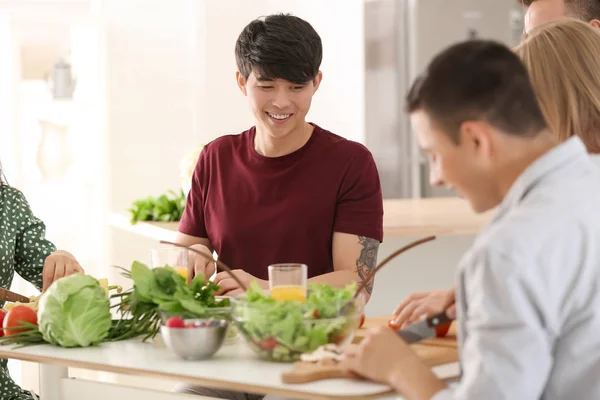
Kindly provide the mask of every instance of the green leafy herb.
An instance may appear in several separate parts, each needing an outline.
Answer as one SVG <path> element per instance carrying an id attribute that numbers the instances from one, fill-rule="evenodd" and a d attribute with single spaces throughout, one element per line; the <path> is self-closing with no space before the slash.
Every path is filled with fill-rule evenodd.
<path id="1" fill-rule="evenodd" d="M 128 211 L 131 213 L 131 223 L 134 224 L 140 221 L 159 221 L 163 222 L 180 221 L 186 204 L 186 198 L 182 189 L 178 194 L 171 190 L 170 189 L 167 193 L 157 197 L 150 196 L 148 198 L 136 200 Z"/>
<path id="2" fill-rule="evenodd" d="M 131 277 L 134 282 L 134 286 L 130 291 L 112 296 L 120 299 L 119 303 L 115 305 L 122 313 L 120 320 L 114 322 L 108 340 L 121 340 L 142 335 L 146 338 L 154 337 L 158 333 L 160 326 L 160 313 L 176 314 L 185 318 L 203 318 L 207 317 L 225 319 L 230 319 L 230 303 L 228 299 L 217 301 L 214 294 L 219 289 L 218 285 L 206 280 L 203 275 L 196 276 L 188 287 L 184 278 L 169 266 L 160 267 L 151 269 L 139 262 L 133 262 L 130 274 L 127 270 L 123 275 Z"/>

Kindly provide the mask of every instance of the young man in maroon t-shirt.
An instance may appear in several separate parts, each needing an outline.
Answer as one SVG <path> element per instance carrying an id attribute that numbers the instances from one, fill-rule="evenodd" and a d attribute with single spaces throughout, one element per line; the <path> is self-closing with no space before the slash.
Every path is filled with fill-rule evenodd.
<path id="1" fill-rule="evenodd" d="M 379 244 L 383 237 L 383 202 L 378 172 L 371 153 L 361 144 L 347 140 L 305 120 L 313 96 L 321 84 L 322 74 L 319 69 L 322 58 L 321 39 L 308 22 L 290 15 L 273 15 L 252 22 L 240 33 L 235 49 L 237 68 L 236 79 L 242 94 L 247 97 L 256 125 L 241 134 L 223 136 L 206 145 L 200 155 L 194 174 L 185 212 L 179 226 L 178 242 L 209 253 L 215 250 L 222 261 L 233 269 L 241 280 L 248 285 L 254 279 L 264 288 L 268 287 L 268 266 L 277 263 L 305 263 L 308 267 L 309 282 L 326 282 L 338 287 L 362 279 L 375 266 Z M 219 272 L 214 281 L 221 286 L 221 294 L 232 295 L 240 293 L 239 285 L 224 272 Z M 215 265 L 197 257 L 189 272 L 190 279 L 195 274 L 204 273 L 211 276 Z M 369 295 L 372 289 L 370 284 L 367 289 Z"/>

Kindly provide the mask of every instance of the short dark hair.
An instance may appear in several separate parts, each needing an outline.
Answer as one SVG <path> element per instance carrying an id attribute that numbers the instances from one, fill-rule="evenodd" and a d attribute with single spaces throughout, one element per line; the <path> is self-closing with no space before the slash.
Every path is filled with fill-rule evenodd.
<path id="1" fill-rule="evenodd" d="M 247 79 L 252 72 L 263 78 L 270 79 L 281 79 L 300 84 L 314 80 L 318 73 L 322 59 L 322 45 L 321 38 L 309 23 L 300 18 L 287 14 L 273 14 L 250 22 L 243 30 L 236 41 L 235 54 L 238 71 Z"/>
<path id="2" fill-rule="evenodd" d="M 583 20 L 586 22 L 588 22 L 594 19 L 600 19 L 600 0 L 564 0 L 568 11 L 571 15 L 570 16 Z M 528 7 L 534 2 L 538 0 L 517 0 L 518 3 Z"/>
<path id="3" fill-rule="evenodd" d="M 456 144 L 459 140 L 459 130 L 462 123 L 469 120 L 484 120 L 508 134 L 523 136 L 533 136 L 547 127 L 526 69 L 518 57 L 507 47 L 497 42 L 484 40 L 472 40 L 453 45 L 434 58 L 421 76 L 416 79 L 406 97 L 407 111 L 411 113 L 420 110 L 425 111 L 436 126 L 447 132 Z"/>

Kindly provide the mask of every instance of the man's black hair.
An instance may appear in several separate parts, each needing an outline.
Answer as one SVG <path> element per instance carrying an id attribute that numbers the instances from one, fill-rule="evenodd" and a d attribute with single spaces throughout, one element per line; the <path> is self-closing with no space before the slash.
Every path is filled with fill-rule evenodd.
<path id="1" fill-rule="evenodd" d="M 321 38 L 309 23 L 300 18 L 287 14 L 276 14 L 253 20 L 243 30 L 236 41 L 235 53 L 238 70 L 247 80 L 252 72 L 262 79 L 266 80 L 283 79 L 294 83 L 303 84 L 314 80 L 318 73 L 322 59 L 322 45 Z"/>

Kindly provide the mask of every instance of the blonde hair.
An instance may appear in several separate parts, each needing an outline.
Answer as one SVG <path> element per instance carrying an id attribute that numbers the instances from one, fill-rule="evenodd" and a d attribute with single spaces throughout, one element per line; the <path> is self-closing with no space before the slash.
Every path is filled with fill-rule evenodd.
<path id="1" fill-rule="evenodd" d="M 515 51 L 527 68 L 542 111 L 549 127 L 559 141 L 563 141 L 575 135 L 580 137 L 590 153 L 600 153 L 600 33 L 588 24 L 574 19 L 561 19 L 542 25 L 535 29 Z"/>

